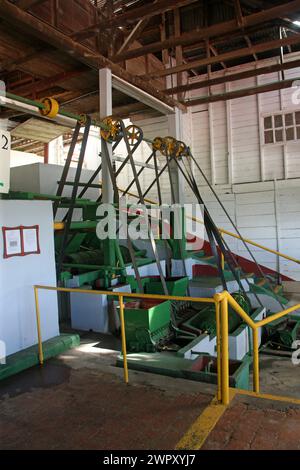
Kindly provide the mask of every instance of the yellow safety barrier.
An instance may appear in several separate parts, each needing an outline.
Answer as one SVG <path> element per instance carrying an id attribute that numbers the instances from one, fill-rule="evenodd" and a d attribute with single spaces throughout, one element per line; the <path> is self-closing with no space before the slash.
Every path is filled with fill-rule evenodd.
<path id="1" fill-rule="evenodd" d="M 252 330 L 253 334 L 253 391 L 258 394 L 260 391 L 259 364 L 259 328 L 260 328 L 297 310 L 300 309 L 300 304 L 294 305 L 294 306 L 280 312 L 274 314 L 260 321 L 255 322 L 248 315 L 228 292 L 224 291 L 223 293 L 214 295 L 215 303 L 220 305 L 221 331 L 221 338 L 217 338 L 217 344 L 221 342 L 220 352 L 221 350 L 221 392 L 220 394 L 222 403 L 227 406 L 229 402 L 229 377 L 228 370 L 229 366 L 228 355 L 228 305 L 230 305 L 235 311 Z"/>
<path id="2" fill-rule="evenodd" d="M 91 290 L 35 285 L 34 288 L 36 311 L 38 340 L 39 360 L 42 365 L 44 361 L 41 330 L 39 299 L 38 296 L 38 290 L 44 290 L 62 292 L 73 292 L 92 295 L 104 295 L 118 297 L 120 306 L 120 314 L 122 345 L 122 349 L 124 372 L 124 379 L 127 384 L 129 380 L 126 344 L 126 334 L 124 314 L 124 298 L 182 301 L 187 301 L 201 303 L 215 303 L 216 311 L 217 357 L 217 399 L 224 405 L 228 405 L 230 400 L 229 373 L 229 343 L 228 320 L 228 306 L 230 305 L 248 326 L 252 329 L 253 335 L 253 391 L 258 394 L 260 390 L 259 367 L 259 328 L 300 309 L 300 303 L 294 306 L 270 316 L 260 321 L 255 322 L 250 317 L 227 291 L 217 294 L 212 298 L 203 298 L 133 293 L 115 292 L 96 290 Z"/>
<path id="3" fill-rule="evenodd" d="M 126 298 L 145 299 L 165 300 L 182 301 L 187 301 L 203 303 L 215 303 L 215 300 L 211 298 L 199 298 L 180 296 L 172 296 L 160 295 L 113 292 L 97 290 L 78 289 L 70 288 L 35 285 L 34 288 L 35 301 L 37 325 L 39 360 L 41 366 L 44 362 L 41 329 L 39 300 L 38 295 L 38 290 L 44 290 L 60 292 L 66 292 L 70 293 L 73 292 L 92 295 L 104 295 L 118 297 L 119 300 L 120 310 L 121 334 L 122 338 L 122 350 L 124 370 L 124 379 L 127 384 L 129 380 L 128 373 L 126 342 L 126 335 L 124 315 L 124 304 L 123 300 L 125 296 Z"/>

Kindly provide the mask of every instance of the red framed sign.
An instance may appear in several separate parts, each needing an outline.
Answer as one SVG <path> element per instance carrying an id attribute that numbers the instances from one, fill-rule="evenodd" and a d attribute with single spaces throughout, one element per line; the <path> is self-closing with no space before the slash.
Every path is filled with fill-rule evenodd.
<path id="1" fill-rule="evenodd" d="M 39 231 L 39 225 L 34 225 L 32 226 L 4 227 L 2 227 L 3 236 L 4 252 L 4 258 L 8 258 L 18 256 L 24 256 L 34 254 L 40 254 Z"/>

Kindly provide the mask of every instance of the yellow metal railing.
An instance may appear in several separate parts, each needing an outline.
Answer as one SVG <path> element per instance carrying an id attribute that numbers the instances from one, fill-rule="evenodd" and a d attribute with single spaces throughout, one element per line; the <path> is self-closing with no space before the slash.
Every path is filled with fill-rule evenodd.
<path id="1" fill-rule="evenodd" d="M 229 343 L 228 320 L 228 306 L 230 305 L 246 324 L 251 328 L 253 336 L 253 391 L 258 394 L 260 390 L 259 367 L 259 328 L 266 325 L 291 313 L 300 308 L 300 303 L 294 306 L 256 322 L 249 316 L 227 291 L 217 294 L 212 298 L 200 298 L 180 296 L 174 296 L 132 293 L 103 291 L 99 290 L 90 290 L 36 285 L 34 288 L 36 311 L 38 342 L 39 361 L 42 365 L 44 361 L 40 315 L 40 310 L 38 292 L 40 290 L 44 290 L 60 292 L 73 292 L 92 295 L 104 295 L 118 297 L 120 308 L 120 315 L 124 379 L 127 384 L 129 382 L 126 343 L 126 335 L 124 313 L 124 298 L 182 301 L 187 301 L 201 303 L 211 303 L 215 304 L 216 311 L 217 359 L 217 398 L 224 405 L 228 405 L 230 400 L 229 373 Z"/>
<path id="2" fill-rule="evenodd" d="M 152 295 L 154 294 L 142 294 L 119 292 L 114 292 L 97 290 L 77 289 L 71 288 L 36 285 L 34 289 L 36 312 L 38 341 L 39 361 L 41 365 L 44 363 L 44 358 L 43 351 L 41 330 L 40 311 L 38 292 L 39 290 L 43 290 L 60 292 L 77 293 L 93 295 L 103 295 L 115 297 L 118 297 L 120 308 L 120 317 L 122 341 L 122 350 L 124 370 L 124 379 L 127 384 L 129 379 L 128 374 L 127 354 L 126 345 L 126 336 L 124 314 L 124 299 L 125 298 L 164 300 L 181 301 L 187 302 L 186 301 L 202 303 L 215 303 L 215 300 L 211 298 L 199 298 L 180 296 Z"/>
<path id="3" fill-rule="evenodd" d="M 260 392 L 259 356 L 259 328 L 268 324 L 276 320 L 284 317 L 300 308 L 300 304 L 295 305 L 287 309 L 277 313 L 257 322 L 252 320 L 248 315 L 228 292 L 224 291 L 223 293 L 215 294 L 214 299 L 217 307 L 217 311 L 220 310 L 217 316 L 219 315 L 221 326 L 216 334 L 221 336 L 217 338 L 218 350 L 217 355 L 221 354 L 221 369 L 217 372 L 221 374 L 221 378 L 219 378 L 221 385 L 221 390 L 220 394 L 221 400 L 224 405 L 228 405 L 229 401 L 229 361 L 228 338 L 228 305 L 230 305 L 235 311 L 252 330 L 253 336 L 253 390 L 256 394 Z"/>

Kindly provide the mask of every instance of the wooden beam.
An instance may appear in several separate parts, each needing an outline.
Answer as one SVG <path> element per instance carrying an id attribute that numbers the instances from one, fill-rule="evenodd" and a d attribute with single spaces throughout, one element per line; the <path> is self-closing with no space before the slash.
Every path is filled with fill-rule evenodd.
<path id="1" fill-rule="evenodd" d="M 209 45 L 209 46 L 210 51 L 215 55 L 213 56 L 218 57 L 218 52 L 215 46 L 211 45 Z M 223 69 L 227 69 L 227 68 L 226 64 L 222 61 L 220 62 L 223 68 Z"/>
<path id="2" fill-rule="evenodd" d="M 199 0 L 158 0 L 155 4 L 151 3 L 151 4 L 142 5 L 141 7 L 133 8 L 124 13 L 119 14 L 114 16 L 112 19 L 107 21 L 103 26 L 107 28 L 112 26 L 115 27 L 122 26 L 128 22 L 135 22 L 137 19 L 142 20 L 140 19 L 150 18 L 180 7 L 194 3 Z"/>
<path id="3" fill-rule="evenodd" d="M 244 37 L 249 49 L 251 49 L 252 48 L 252 44 L 250 39 L 248 35 L 245 35 Z M 254 52 L 253 56 L 255 61 L 258 61 L 258 58 L 256 54 Z"/>
<path id="4" fill-rule="evenodd" d="M 226 93 L 205 96 L 191 100 L 184 101 L 188 107 L 205 104 L 222 101 L 224 101 L 250 96 L 277 90 L 284 89 L 291 87 L 295 81 L 300 80 L 300 76 L 299 78 L 295 78 L 263 85 L 231 91 Z"/>
<path id="5" fill-rule="evenodd" d="M 204 88 L 211 87 L 215 85 L 237 81 L 261 75 L 274 73 L 278 72 L 282 70 L 287 70 L 300 67 L 300 60 L 294 60 L 280 64 L 276 64 L 236 73 L 219 77 L 213 78 L 209 80 L 203 80 L 198 82 L 194 82 L 180 87 L 176 87 L 164 90 L 165 93 L 170 94 L 175 94 L 179 92 L 184 92 Z"/>
<path id="6" fill-rule="evenodd" d="M 114 62 L 119 62 L 144 55 L 148 53 L 158 52 L 158 51 L 179 45 L 185 46 L 198 43 L 202 40 L 209 39 L 217 36 L 230 34 L 239 30 L 240 29 L 235 18 L 229 21 L 204 28 L 183 34 L 178 38 L 172 38 L 140 47 L 119 55 L 113 58 Z M 292 13 L 300 9 L 300 0 L 295 0 L 288 3 L 274 7 L 268 9 L 251 15 L 244 16 L 243 23 L 245 28 L 254 26 L 280 17 L 284 14 Z"/>
<path id="7" fill-rule="evenodd" d="M 240 2 L 239 0 L 234 0 L 234 4 L 235 8 L 237 23 L 240 28 L 242 28 L 244 25 L 244 20 L 241 7 Z"/>
<path id="8" fill-rule="evenodd" d="M 44 78 L 36 82 L 27 84 L 26 85 L 22 85 L 13 89 L 13 93 L 23 96 L 33 93 L 33 92 L 37 93 L 53 88 L 61 82 L 72 78 L 82 74 L 90 69 L 84 68 L 79 69 L 73 70 L 60 73 L 50 77 Z"/>
<path id="9" fill-rule="evenodd" d="M 27 10 L 37 5 L 45 2 L 47 0 L 18 0 L 17 5 L 20 8 L 24 10 Z"/>
<path id="10" fill-rule="evenodd" d="M 180 11 L 177 7 L 174 11 L 174 32 L 175 36 L 180 36 L 181 32 L 181 30 Z M 177 46 L 175 49 L 175 53 L 176 65 L 182 65 L 183 63 L 183 57 L 182 46 Z M 177 85 L 182 87 L 183 83 L 183 74 L 181 71 L 177 76 Z M 181 93 L 178 93 L 177 98 L 180 102 L 184 97 Z"/>
<path id="11" fill-rule="evenodd" d="M 221 54 L 216 57 L 201 59 L 189 62 L 189 65 L 184 64 L 180 66 L 176 66 L 171 68 L 154 72 L 143 78 L 148 79 L 165 76 L 171 74 L 180 72 L 194 68 L 204 67 L 205 66 L 214 64 L 223 61 L 229 61 L 240 58 L 245 57 L 252 54 L 274 50 L 287 45 L 294 45 L 300 43 L 300 33 L 286 38 L 270 41 L 255 45 L 250 48 L 244 48 Z"/>
<path id="12" fill-rule="evenodd" d="M 129 46 L 136 40 L 138 39 L 141 33 L 148 23 L 150 19 L 146 18 L 138 21 L 136 25 L 129 34 L 122 45 L 119 49 L 117 53 L 117 55 L 123 53 L 128 50 Z"/>
<path id="13" fill-rule="evenodd" d="M 108 68 L 117 76 L 155 97 L 159 100 L 172 107 L 177 106 L 185 111 L 185 106 L 179 103 L 154 87 L 141 78 L 133 75 L 112 62 L 100 54 L 98 54 L 88 47 L 76 42 L 61 32 L 33 16 L 25 12 L 14 5 L 7 0 L 0 1 L 0 17 L 11 23 L 15 27 L 26 29 L 26 34 L 30 34 L 50 44 L 58 49 L 63 51 L 69 55 L 93 69 L 98 70 L 102 68 Z"/>

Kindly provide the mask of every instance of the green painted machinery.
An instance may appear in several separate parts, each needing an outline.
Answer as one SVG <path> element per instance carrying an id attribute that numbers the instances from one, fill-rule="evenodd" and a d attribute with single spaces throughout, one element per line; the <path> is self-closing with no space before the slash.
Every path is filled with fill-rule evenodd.
<path id="1" fill-rule="evenodd" d="M 172 335 L 171 314 L 171 301 L 144 300 L 142 301 L 137 301 L 125 303 L 124 313 L 126 333 L 126 343 L 128 351 L 133 352 L 154 352 L 158 349 L 159 345 Z"/>
<path id="2" fill-rule="evenodd" d="M 169 296 L 186 296 L 188 287 L 188 283 L 189 281 L 188 277 L 166 277 L 166 283 L 168 290 Z M 155 276 L 148 278 L 148 282 L 145 286 L 145 293 L 152 294 L 163 295 L 164 293 L 163 288 L 159 276 Z"/>

